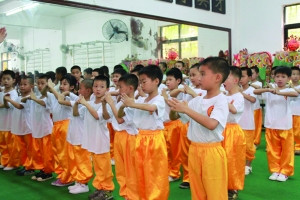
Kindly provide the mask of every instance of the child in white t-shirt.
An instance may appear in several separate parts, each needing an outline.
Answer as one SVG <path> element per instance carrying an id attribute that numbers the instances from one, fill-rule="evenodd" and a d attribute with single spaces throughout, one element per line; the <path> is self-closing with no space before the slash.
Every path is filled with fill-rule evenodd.
<path id="1" fill-rule="evenodd" d="M 266 129 L 267 154 L 269 170 L 272 174 L 269 178 L 271 180 L 276 180 L 282 182 L 286 181 L 288 177 L 294 175 L 294 138 L 292 126 L 292 120 L 291 101 L 294 99 L 291 97 L 297 97 L 298 93 L 292 88 L 287 88 L 287 83 L 291 76 L 291 69 L 288 67 L 278 67 L 275 71 L 275 82 L 277 86 L 275 89 L 266 88 L 264 89 L 256 89 L 254 94 L 262 94 L 262 98 L 265 100 L 266 104 L 265 120 L 264 125 Z"/>

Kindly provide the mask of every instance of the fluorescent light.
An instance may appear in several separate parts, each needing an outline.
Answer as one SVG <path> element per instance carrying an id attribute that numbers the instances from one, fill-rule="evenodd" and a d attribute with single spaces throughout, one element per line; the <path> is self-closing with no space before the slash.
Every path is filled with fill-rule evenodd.
<path id="1" fill-rule="evenodd" d="M 31 4 L 27 4 L 13 9 L 6 12 L 5 11 L 6 16 L 12 15 L 22 11 L 30 9 L 35 7 L 39 5 L 39 3 L 29 3 Z"/>

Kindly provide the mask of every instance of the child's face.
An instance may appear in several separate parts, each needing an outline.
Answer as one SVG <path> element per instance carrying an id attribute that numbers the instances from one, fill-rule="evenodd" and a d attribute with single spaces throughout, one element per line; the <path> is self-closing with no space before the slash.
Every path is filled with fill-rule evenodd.
<path id="1" fill-rule="evenodd" d="M 190 71 L 190 76 L 189 74 L 190 80 L 195 87 L 198 87 L 200 83 L 200 80 L 201 76 L 200 71 L 196 68 L 191 68 Z"/>
<path id="2" fill-rule="evenodd" d="M 290 79 L 291 78 L 286 75 L 287 74 L 280 73 L 278 73 L 276 74 L 274 80 L 275 78 L 275 83 L 276 83 L 278 87 L 285 87 L 287 83 Z"/>
<path id="3" fill-rule="evenodd" d="M 2 79 L 2 85 L 6 88 L 4 89 L 8 89 L 12 88 L 14 83 L 15 83 L 15 79 L 14 79 L 10 76 L 12 75 L 6 74 L 4 76 L 3 74 L 1 81 Z"/>
<path id="4" fill-rule="evenodd" d="M 159 66 L 162 72 L 164 73 L 166 70 L 166 69 L 163 64 L 159 64 Z"/>
<path id="5" fill-rule="evenodd" d="M 297 83 L 298 83 L 300 78 L 300 74 L 299 70 L 292 70 L 292 73 L 291 78 L 292 82 Z"/>
<path id="6" fill-rule="evenodd" d="M 274 79 L 275 75 L 275 70 L 272 70 L 271 73 L 271 79 Z"/>
<path id="7" fill-rule="evenodd" d="M 66 79 L 64 79 L 61 81 L 60 88 L 61 93 L 62 92 L 71 91 L 72 89 L 69 83 Z"/>
<path id="8" fill-rule="evenodd" d="M 132 91 L 133 87 L 129 85 L 127 85 L 124 81 L 120 81 L 119 84 L 119 93 L 122 94 L 131 95 L 129 94 L 134 91 Z"/>
<path id="9" fill-rule="evenodd" d="M 153 80 L 150 78 L 145 74 L 141 74 L 139 77 L 140 84 L 143 91 L 147 94 L 148 94 L 152 92 L 156 89 L 157 89 L 159 82 L 158 78 L 157 78 Z"/>
<path id="10" fill-rule="evenodd" d="M 91 80 L 92 79 L 93 79 L 98 76 L 99 76 L 99 73 L 97 71 L 93 71 L 92 74 Z"/>
<path id="11" fill-rule="evenodd" d="M 84 72 L 84 79 L 91 79 L 92 75 L 88 74 L 89 73 Z"/>
<path id="12" fill-rule="evenodd" d="M 61 80 L 62 76 L 62 74 L 58 73 L 56 73 L 55 76 L 56 80 L 59 81 Z"/>
<path id="13" fill-rule="evenodd" d="M 84 84 L 80 84 L 78 93 L 86 98 L 90 96 L 91 94 L 91 89 L 87 89 Z"/>
<path id="14" fill-rule="evenodd" d="M 47 79 L 38 79 L 37 82 L 38 90 L 41 92 L 47 85 Z"/>
<path id="15" fill-rule="evenodd" d="M 199 70 L 200 74 L 200 79 L 199 86 L 204 90 L 209 90 L 217 84 L 221 84 L 220 80 L 217 80 L 221 78 L 222 78 L 221 74 L 215 73 L 207 66 L 205 65 L 201 65 Z"/>
<path id="16" fill-rule="evenodd" d="M 31 85 L 28 79 L 21 79 L 20 84 L 20 92 L 22 95 L 30 93 L 32 88 L 33 88 L 33 87 L 32 83 Z"/>
<path id="17" fill-rule="evenodd" d="M 249 84 L 249 82 L 251 78 L 252 77 L 249 77 L 246 70 L 243 70 L 242 72 L 242 76 L 240 82 L 241 85 L 244 86 L 248 84 Z"/>
<path id="18" fill-rule="evenodd" d="M 230 73 L 228 77 L 224 83 L 224 88 L 225 86 L 226 91 L 231 91 L 234 87 L 235 86 L 239 83 L 239 82 L 238 78 Z"/>
<path id="19" fill-rule="evenodd" d="M 251 81 L 253 81 L 257 80 L 259 74 L 257 73 L 256 72 L 254 69 L 250 69 L 252 70 L 252 74 Z"/>
<path id="20" fill-rule="evenodd" d="M 119 85 L 118 84 L 118 81 L 121 76 L 121 74 L 118 74 L 116 73 L 112 75 L 112 80 L 115 86 Z"/>
<path id="21" fill-rule="evenodd" d="M 173 65 L 181 71 L 183 70 L 184 66 L 183 67 L 182 63 L 175 63 L 175 65 Z"/>
<path id="22" fill-rule="evenodd" d="M 174 76 L 167 76 L 166 80 L 166 84 L 169 90 L 173 90 L 177 88 L 178 88 L 178 86 L 180 83 L 180 79 L 178 79 L 176 80 Z"/>
<path id="23" fill-rule="evenodd" d="M 99 80 L 95 80 L 97 81 L 94 81 L 93 88 L 93 92 L 96 97 L 99 98 L 103 97 L 108 90 L 108 89 L 106 85 L 106 81 Z"/>
<path id="24" fill-rule="evenodd" d="M 78 82 L 80 79 L 82 74 L 80 70 L 78 69 L 73 69 L 71 72 L 71 73 L 76 79 Z"/>

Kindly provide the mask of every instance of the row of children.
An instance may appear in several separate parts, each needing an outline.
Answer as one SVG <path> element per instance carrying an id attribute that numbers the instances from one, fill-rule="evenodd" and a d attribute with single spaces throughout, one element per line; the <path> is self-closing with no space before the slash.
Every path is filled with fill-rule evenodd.
<path id="1" fill-rule="evenodd" d="M 98 189 L 90 198 L 94 199 L 110 199 L 113 188 L 109 153 L 109 136 L 106 123 L 109 118 L 113 118 L 112 124 L 115 130 L 114 151 L 116 163 L 116 177 L 121 187 L 120 195 L 128 199 L 166 199 L 168 195 L 168 181 L 177 180 L 180 176 L 179 168 L 182 163 L 184 172 L 182 187 L 188 187 L 190 181 L 193 198 L 200 199 L 226 199 L 228 190 L 231 198 L 236 198 L 238 190 L 243 189 L 244 175 L 251 171 L 251 162 L 254 158 L 254 126 L 253 103 L 257 101 L 253 93 L 265 93 L 266 109 L 267 132 L 274 129 L 287 130 L 273 126 L 283 123 L 282 118 L 278 124 L 274 116 L 267 114 L 270 110 L 267 106 L 279 106 L 267 100 L 278 97 L 280 101 L 282 96 L 297 96 L 296 90 L 292 90 L 288 92 L 282 91 L 286 86 L 290 73 L 288 68 L 278 68 L 275 73 L 276 88 L 260 89 L 255 90 L 249 86 L 252 71 L 247 68 L 228 67 L 226 61 L 219 58 L 209 58 L 199 64 L 194 65 L 190 70 L 190 80 L 195 87 L 181 86 L 182 74 L 177 68 L 171 69 L 167 74 L 166 84 L 169 91 L 161 90 L 163 98 L 157 92 L 162 79 L 162 73 L 157 66 L 144 67 L 139 73 L 141 88 L 143 92 L 137 92 L 142 96 L 135 101 L 135 91 L 138 86 L 138 81 L 135 75 L 125 75 L 116 82 L 120 101 L 116 104 L 108 91 L 109 81 L 105 76 L 95 77 L 93 84 L 89 79 L 81 82 L 79 92 L 82 96 L 78 97 L 68 92 L 74 85 L 70 79 L 63 77 L 60 83 L 61 94 L 56 92 L 51 81 L 47 84 L 47 78 L 38 77 L 38 87 L 42 95 L 38 99 L 31 91 L 32 84 L 29 77 L 21 80 L 20 89 L 22 96 L 20 105 L 24 107 L 29 102 L 34 102 L 47 110 L 47 117 L 52 112 L 54 124 L 53 131 L 47 131 L 50 139 L 44 135 L 42 141 L 48 148 L 51 140 L 56 161 L 55 171 L 59 179 L 52 184 L 59 186 L 65 185 L 75 180 L 77 183 L 69 188 L 71 193 L 77 193 L 88 191 L 87 183 L 92 176 L 90 159 L 92 155 L 96 176 L 92 184 Z M 270 171 L 274 172 L 269 179 L 283 181 L 293 174 L 293 159 L 292 155 L 293 143 L 288 150 L 279 143 L 271 143 L 280 140 L 280 131 L 277 140 L 268 140 L 268 154 Z M 32 116 L 25 119 L 32 119 L 32 155 L 39 157 L 45 164 L 32 169 L 44 169 L 44 173 L 35 174 L 38 181 L 51 177 L 51 163 L 51 149 L 44 149 L 35 142 L 34 130 L 42 124 L 33 121 L 39 122 L 44 118 L 37 116 L 35 120 Z M 227 97 L 220 92 L 220 85 L 225 81 L 225 88 L 228 92 Z M 290 119 L 290 109 L 279 111 L 285 114 L 284 119 Z M 5 95 L 3 99 L 13 105 L 12 96 Z M 2 80 L 6 90 L 8 85 L 4 71 Z M 24 93 L 24 81 L 28 81 L 29 89 Z M 30 149 L 27 139 L 23 137 L 23 143 Z M 74 112 L 69 123 L 66 116 Z M 52 93 L 44 91 L 46 84 Z M 284 158 L 280 158 L 282 148 L 285 153 Z M 286 101 L 278 105 L 288 105 L 289 101 Z M 42 113 L 35 107 L 34 113 Z M 21 163 L 29 170 L 25 161 Z M 179 100 L 169 98 L 168 96 L 177 97 Z M 9 160 L 19 160 L 9 156 Z M 36 163 L 38 159 L 28 159 Z M 299 81 L 299 68 L 292 70 L 298 72 Z M 216 186 L 220 192 L 215 194 Z M 91 88 L 93 88 L 93 94 L 91 99 Z M 282 165 L 282 160 L 288 161 Z M 57 97 L 57 104 L 53 96 Z M 68 137 L 66 134 L 69 127 Z"/>

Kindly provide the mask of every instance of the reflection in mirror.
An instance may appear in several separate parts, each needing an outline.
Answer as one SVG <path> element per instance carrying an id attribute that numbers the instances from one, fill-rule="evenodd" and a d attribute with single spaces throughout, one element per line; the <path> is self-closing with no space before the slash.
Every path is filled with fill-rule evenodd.
<path id="1" fill-rule="evenodd" d="M 168 55 L 169 50 L 174 51 L 179 55 L 175 59 L 181 59 L 195 57 L 200 57 L 217 56 L 220 50 L 224 51 L 229 49 L 228 32 L 183 24 L 173 23 L 144 18 L 134 17 L 92 10 L 88 10 L 25 0 L 5 0 L 0 3 L 0 27 L 6 27 L 8 35 L 6 40 L 1 46 L 1 71 L 8 68 L 28 72 L 32 72 L 36 70 L 40 72 L 54 71 L 58 66 L 66 66 L 68 70 L 74 65 L 79 65 L 83 69 L 88 67 L 96 68 L 106 64 L 111 70 L 115 64 L 139 60 L 151 60 L 165 59 Z"/>

